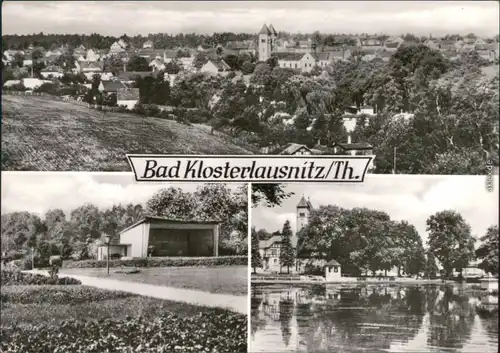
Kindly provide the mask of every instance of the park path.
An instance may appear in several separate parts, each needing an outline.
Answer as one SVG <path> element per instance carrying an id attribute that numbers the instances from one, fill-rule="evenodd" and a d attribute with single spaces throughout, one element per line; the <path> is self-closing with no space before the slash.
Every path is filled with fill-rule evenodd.
<path id="1" fill-rule="evenodd" d="M 83 285 L 95 287 L 103 289 L 122 291 L 155 298 L 180 302 L 184 302 L 189 304 L 227 309 L 242 314 L 247 315 L 248 311 L 248 305 L 247 296 L 239 296 L 224 294 L 218 294 L 195 290 L 161 286 L 142 283 L 133 282 L 111 279 L 68 274 L 61 271 L 59 276 L 70 277 L 80 280 Z M 48 271 L 32 270 L 24 272 L 48 275 Z"/>

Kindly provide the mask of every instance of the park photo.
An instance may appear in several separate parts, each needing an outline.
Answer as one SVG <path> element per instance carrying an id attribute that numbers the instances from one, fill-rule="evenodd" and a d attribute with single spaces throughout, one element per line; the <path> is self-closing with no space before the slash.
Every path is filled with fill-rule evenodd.
<path id="1" fill-rule="evenodd" d="M 251 352 L 454 352 L 498 352 L 498 192 L 498 176 L 487 186 L 487 177 L 471 176 L 373 176 L 361 184 L 269 184 L 253 185 L 251 223 L 251 337 L 249 345 Z"/>
<path id="2" fill-rule="evenodd" d="M 2 213 L 1 246 L 2 250 L 1 329 L 0 351 L 15 352 L 239 352 L 247 352 L 248 270 L 248 193 L 246 184 L 210 184 L 180 183 L 137 184 L 130 173 L 117 173 L 93 175 L 82 173 L 4 173 L 2 177 Z"/>

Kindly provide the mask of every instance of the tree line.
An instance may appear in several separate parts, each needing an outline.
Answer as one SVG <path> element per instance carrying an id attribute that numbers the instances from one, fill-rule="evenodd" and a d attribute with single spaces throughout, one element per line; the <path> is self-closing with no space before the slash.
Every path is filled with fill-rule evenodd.
<path id="1" fill-rule="evenodd" d="M 246 254 L 247 222 L 247 214 L 246 185 L 234 191 L 221 184 L 205 184 L 192 193 L 173 187 L 157 191 L 144 205 L 139 204 L 115 205 L 106 209 L 101 209 L 92 204 L 85 204 L 66 214 L 62 209 L 51 209 L 42 216 L 28 212 L 17 212 L 2 214 L 2 225 L 1 242 L 4 260 L 25 259 L 30 261 L 33 249 L 36 264 L 45 265 L 50 255 L 60 255 L 65 259 L 83 260 L 97 257 L 97 247 L 102 241 L 103 234 L 109 234 L 114 242 L 119 242 L 119 232 L 138 221 L 145 216 L 160 216 L 176 220 L 191 221 L 195 220 L 200 221 L 216 220 L 221 222 L 219 246 L 221 255 Z"/>
<path id="2" fill-rule="evenodd" d="M 165 33 L 150 34 L 146 36 L 139 35 L 131 36 L 124 34 L 120 36 L 104 36 L 97 33 L 93 33 L 89 35 L 81 34 L 45 34 L 41 32 L 37 34 L 23 35 L 2 35 L 2 46 L 3 50 L 10 49 L 27 49 L 31 44 L 35 47 L 39 46 L 49 49 L 55 49 L 65 45 L 72 48 L 78 47 L 81 45 L 88 49 L 109 49 L 114 42 L 122 39 L 129 45 L 136 48 L 141 48 L 146 40 L 152 40 L 154 47 L 166 49 L 180 47 L 190 47 L 195 48 L 200 45 L 210 47 L 214 47 L 220 44 L 224 45 L 230 41 L 242 41 L 254 38 L 255 34 L 226 32 L 210 34 L 182 33 L 172 35 Z"/>
<path id="3" fill-rule="evenodd" d="M 343 273 L 356 276 L 390 270 L 396 266 L 399 275 L 423 275 L 430 278 L 435 277 L 439 271 L 436 263 L 437 259 L 444 270 L 443 276 L 451 278 L 454 270 L 460 273 L 475 259 L 480 260 L 479 268 L 498 275 L 498 226 L 491 226 L 480 240 L 480 246 L 475 249 L 476 238 L 472 235 L 470 226 L 459 213 L 449 210 L 438 212 L 427 219 L 428 240 L 425 249 L 420 236 L 414 226 L 405 221 L 394 221 L 384 212 L 362 208 L 347 209 L 330 205 L 312 209 L 308 223 L 297 235 L 298 239 L 297 249 L 293 249 L 290 239 L 292 235 L 289 220 L 285 223 L 282 230 L 271 234 L 264 230 L 252 229 L 252 269 L 262 267 L 262 259 L 258 250 L 259 240 L 265 240 L 279 234 L 282 238 L 280 252 L 280 266 L 288 269 L 294 266 L 296 259 L 309 261 L 310 270 L 314 270 L 314 263 L 310 260 L 336 260 L 341 264 Z"/>

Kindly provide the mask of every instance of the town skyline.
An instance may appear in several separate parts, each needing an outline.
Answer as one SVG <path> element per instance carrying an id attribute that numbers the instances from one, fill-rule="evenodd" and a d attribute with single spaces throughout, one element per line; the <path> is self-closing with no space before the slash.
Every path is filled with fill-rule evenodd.
<path id="1" fill-rule="evenodd" d="M 309 198 L 314 209 L 322 206 L 333 205 L 348 209 L 357 208 L 366 208 L 386 212 L 395 221 L 406 221 L 415 226 L 425 245 L 427 240 L 426 221 L 428 217 L 440 211 L 449 210 L 454 210 L 460 213 L 471 227 L 472 236 L 480 237 L 484 235 L 488 227 L 498 224 L 498 199 L 486 190 L 484 176 L 443 176 L 439 175 L 417 176 L 386 176 L 372 175 L 362 184 L 285 184 L 285 192 L 294 192 L 294 195 L 283 201 L 281 206 L 271 208 L 260 205 L 252 209 L 252 224 L 257 230 L 264 229 L 268 232 L 281 231 L 285 222 L 290 221 L 293 232 L 296 233 L 296 206 L 302 196 Z M 494 177 L 494 191 L 498 185 L 498 176 Z"/>
<path id="2" fill-rule="evenodd" d="M 438 2 L 434 1 L 422 2 L 290 2 L 284 9 L 283 2 L 197 2 L 193 1 L 185 2 L 92 2 L 42 1 L 38 2 L 6 1 L 3 5 L 2 28 L 3 34 L 28 35 L 41 32 L 55 34 L 85 34 L 98 33 L 102 35 L 119 37 L 124 34 L 131 36 L 141 35 L 146 36 L 153 33 L 187 33 L 208 34 L 225 32 L 257 34 L 263 23 L 272 24 L 277 30 L 292 33 L 312 33 L 316 31 L 327 34 L 339 33 L 357 35 L 362 33 L 396 35 L 410 33 L 420 36 L 443 36 L 447 34 L 458 34 L 465 35 L 469 33 L 487 37 L 497 35 L 499 18 L 497 2 Z M 118 21 L 109 21 L 110 11 Z M 82 13 L 87 13 L 92 16 L 78 16 Z M 137 21 L 141 18 L 147 18 L 147 21 Z M 164 18 L 174 19 L 169 21 Z"/>

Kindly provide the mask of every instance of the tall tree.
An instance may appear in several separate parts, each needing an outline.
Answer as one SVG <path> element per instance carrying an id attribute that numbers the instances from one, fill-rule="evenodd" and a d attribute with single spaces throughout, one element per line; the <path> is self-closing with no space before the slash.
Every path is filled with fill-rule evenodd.
<path id="1" fill-rule="evenodd" d="M 499 230 L 497 225 L 491 226 L 487 229 L 486 233 L 483 237 L 479 238 L 482 243 L 480 247 L 476 250 L 476 254 L 477 258 L 481 260 L 479 267 L 480 268 L 495 275 L 498 275 L 499 267 Z"/>
<path id="2" fill-rule="evenodd" d="M 438 270 L 438 269 L 434 255 L 432 251 L 427 251 L 426 256 L 425 277 L 432 279 L 436 277 Z"/>
<path id="3" fill-rule="evenodd" d="M 284 225 L 281 236 L 280 259 L 280 267 L 287 267 L 287 273 L 290 273 L 290 267 L 294 266 L 296 257 L 295 250 L 291 242 L 291 238 L 293 235 L 289 220 L 287 220 Z"/>
<path id="4" fill-rule="evenodd" d="M 447 277 L 451 276 L 454 268 L 461 274 L 463 268 L 465 268 L 472 259 L 474 255 L 474 239 L 471 234 L 471 229 L 461 215 L 455 211 L 450 210 L 442 211 L 430 216 L 427 220 L 427 230 L 429 234 L 428 244 L 429 250 L 433 252 L 442 265 Z"/>
<path id="5" fill-rule="evenodd" d="M 254 227 L 252 227 L 251 240 L 251 267 L 253 268 L 253 272 L 256 273 L 257 268 L 262 267 L 262 261 L 261 256 L 259 250 L 259 240 L 258 235 Z"/>
<path id="6" fill-rule="evenodd" d="M 139 71 L 137 72 L 151 71 L 149 65 L 148 61 L 145 58 L 137 56 L 135 56 L 131 58 L 127 64 L 127 70 L 130 71 Z"/>
<path id="7" fill-rule="evenodd" d="M 261 203 L 263 203 L 266 207 L 270 207 L 279 206 L 286 199 L 293 195 L 293 192 L 286 192 L 284 186 L 284 185 L 278 183 L 272 184 L 264 184 L 252 183 L 252 207 L 255 207 Z"/>

